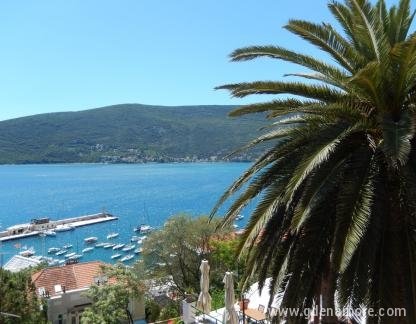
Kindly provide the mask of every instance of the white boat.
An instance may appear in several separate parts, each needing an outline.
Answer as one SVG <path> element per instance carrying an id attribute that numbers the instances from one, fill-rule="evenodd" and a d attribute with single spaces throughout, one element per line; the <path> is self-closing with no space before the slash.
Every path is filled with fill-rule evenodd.
<path id="1" fill-rule="evenodd" d="M 44 231 L 41 233 L 47 236 L 55 236 L 57 235 L 55 231 L 51 230 L 48 230 Z"/>
<path id="2" fill-rule="evenodd" d="M 68 252 L 67 250 L 62 250 L 58 251 L 55 255 L 58 256 L 62 255 Z"/>
<path id="3" fill-rule="evenodd" d="M 36 253 L 34 249 L 30 248 L 31 249 L 24 250 L 20 252 L 19 251 L 19 255 L 24 257 L 28 257 L 32 256 Z"/>
<path id="4" fill-rule="evenodd" d="M 243 215 L 239 214 L 235 217 L 236 222 L 237 221 L 241 220 L 245 217 Z"/>
<path id="5" fill-rule="evenodd" d="M 83 255 L 81 254 L 75 254 L 67 259 L 72 260 L 76 260 L 83 257 Z"/>
<path id="6" fill-rule="evenodd" d="M 139 247 L 140 248 L 136 248 L 134 251 L 135 254 L 140 254 L 143 250 L 143 249 Z"/>
<path id="7" fill-rule="evenodd" d="M 130 260 L 134 258 L 134 255 L 130 254 L 125 256 L 121 259 L 121 262 L 125 262 Z"/>
<path id="8" fill-rule="evenodd" d="M 96 242 L 95 247 L 104 247 L 108 244 L 110 243 L 103 242 L 99 242 L 101 243 L 97 243 Z"/>
<path id="9" fill-rule="evenodd" d="M 62 247 L 65 249 L 69 249 L 73 247 L 73 245 L 71 244 L 67 244 Z"/>
<path id="10" fill-rule="evenodd" d="M 108 243 L 104 245 L 103 248 L 106 249 L 114 247 L 116 245 L 113 243 Z"/>
<path id="11" fill-rule="evenodd" d="M 48 249 L 48 254 L 53 254 L 59 252 L 61 249 L 57 247 L 52 247 Z"/>
<path id="12" fill-rule="evenodd" d="M 111 233 L 107 235 L 107 239 L 111 239 L 115 238 L 119 236 L 119 233 L 112 232 L 114 233 Z"/>
<path id="13" fill-rule="evenodd" d="M 153 228 L 150 225 L 142 224 L 138 226 L 133 230 L 140 233 L 142 234 L 145 234 L 151 232 Z"/>
<path id="14" fill-rule="evenodd" d="M 70 231 L 75 229 L 76 228 L 72 226 L 67 224 L 60 224 L 62 225 L 57 225 L 56 229 L 55 227 L 55 232 L 59 232 Z"/>
<path id="15" fill-rule="evenodd" d="M 132 236 L 130 241 L 133 242 L 137 242 L 140 238 L 140 237 L 135 235 L 133 236 Z"/>
<path id="16" fill-rule="evenodd" d="M 113 255 L 112 254 L 111 259 L 115 259 L 120 257 L 123 255 L 118 253 Z"/>
<path id="17" fill-rule="evenodd" d="M 85 238 L 84 241 L 87 245 L 88 244 L 96 243 L 98 239 L 97 237 L 87 237 L 89 238 Z"/>
<path id="18" fill-rule="evenodd" d="M 132 250 L 135 249 L 135 245 L 133 244 L 131 245 L 127 245 L 121 249 L 123 250 L 121 251 L 128 252 Z"/>
<path id="19" fill-rule="evenodd" d="M 70 252 L 72 253 L 65 254 L 66 259 L 67 258 L 70 258 L 76 255 L 76 253 L 74 252 Z"/>
<path id="20" fill-rule="evenodd" d="M 235 229 L 237 229 L 239 226 L 236 224 L 234 224 L 231 226 Z"/>
<path id="21" fill-rule="evenodd" d="M 82 251 L 82 253 L 84 253 L 92 251 L 94 248 L 95 247 L 86 247 L 88 248 L 84 248 Z"/>
<path id="22" fill-rule="evenodd" d="M 115 250 L 123 248 L 125 245 L 126 244 L 118 244 L 114 246 L 113 245 L 112 249 Z"/>

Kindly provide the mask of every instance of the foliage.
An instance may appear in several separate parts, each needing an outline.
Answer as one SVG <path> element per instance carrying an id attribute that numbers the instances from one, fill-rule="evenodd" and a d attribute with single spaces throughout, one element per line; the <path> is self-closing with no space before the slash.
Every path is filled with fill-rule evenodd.
<path id="1" fill-rule="evenodd" d="M 179 303 L 173 301 L 161 309 L 158 319 L 160 321 L 176 318 L 180 316 L 179 307 Z"/>
<path id="2" fill-rule="evenodd" d="M 100 323 L 116 324 L 129 319 L 128 314 L 127 307 L 129 300 L 129 296 L 124 285 L 118 284 L 114 284 L 110 285 L 100 285 L 102 286 L 95 285 L 91 286 L 86 295 L 92 300 L 92 305 L 86 308 L 82 315 L 82 323 L 89 324 L 102 324 Z"/>
<path id="3" fill-rule="evenodd" d="M 230 226 L 218 231 L 217 230 L 220 221 L 216 219 L 210 222 L 208 217 L 193 217 L 185 215 L 178 215 L 169 219 L 161 229 L 152 233 L 145 242 L 143 246 L 143 255 L 144 261 L 152 276 L 162 278 L 171 278 L 181 293 L 189 292 L 198 293 L 200 289 L 200 272 L 199 268 L 202 260 L 207 259 L 211 262 L 212 249 L 210 243 L 212 239 L 222 237 L 226 235 L 231 231 Z M 222 269 L 211 267 L 211 273 L 212 283 L 220 282 L 223 287 L 222 280 L 224 272 L 220 273 Z"/>
<path id="4" fill-rule="evenodd" d="M 128 304 L 131 299 L 142 297 L 144 291 L 144 287 L 141 281 L 140 274 L 142 270 L 139 264 L 132 269 L 121 266 L 109 266 L 103 267 L 103 273 L 108 277 L 108 282 L 103 284 L 91 286 L 86 295 L 92 300 L 92 305 L 86 308 L 82 316 L 82 322 L 90 324 L 98 323 L 118 323 L 121 321 L 131 321 L 131 316 L 128 309 Z"/>
<path id="5" fill-rule="evenodd" d="M 229 150 L 234 149 L 256 134 L 256 130 L 265 124 L 260 118 L 246 118 L 236 126 L 231 119 L 223 119 L 233 106 L 199 106 L 177 107 L 150 106 L 135 104 L 126 104 L 76 112 L 52 113 L 32 116 L 4 121 L 0 121 L 0 163 L 47 163 L 70 162 L 141 162 L 152 161 L 161 162 L 194 157 L 207 159 L 213 156 L 224 156 Z M 253 156 L 245 154 L 245 158 L 249 159 Z"/>
<path id="6" fill-rule="evenodd" d="M 146 299 L 145 304 L 145 315 L 146 321 L 151 323 L 156 321 L 159 317 L 161 310 L 161 308 L 154 300 L 150 299 Z"/>
<path id="7" fill-rule="evenodd" d="M 0 268 L 0 312 L 17 315 L 21 317 L 20 320 L 12 317 L 0 315 L 0 323 L 9 324 L 18 322 L 23 324 L 26 323 L 46 323 L 46 314 L 40 310 L 40 306 L 35 292 L 35 288 L 31 283 L 31 270 L 26 270 L 15 273 Z"/>
<path id="8" fill-rule="evenodd" d="M 259 195 L 259 201 L 252 215 L 239 248 L 246 253 L 247 271 L 244 278 L 256 277 L 262 286 L 268 276 L 272 277 L 271 293 L 282 296 L 282 307 L 308 309 L 321 295 L 323 308 L 334 308 L 335 290 L 340 305 L 356 308 L 361 305 L 375 309 L 395 307 L 405 307 L 407 318 L 368 318 L 369 323 L 416 323 L 416 199 L 416 33 L 409 30 L 414 16 L 410 10 L 410 0 L 401 0 L 389 10 L 384 1 L 346 0 L 342 2 L 330 1 L 328 7 L 341 27 L 341 32 L 326 22 L 318 24 L 302 20 L 290 20 L 285 28 L 321 50 L 332 59 L 331 64 L 321 60 L 319 56 L 304 55 L 278 46 L 254 46 L 238 49 L 231 54 L 232 61 L 243 61 L 261 57 L 268 57 L 296 64 L 309 71 L 290 74 L 286 81 L 259 81 L 224 85 L 218 88 L 229 90 L 234 97 L 243 97 L 254 94 L 286 95 L 286 97 L 263 103 L 253 104 L 234 110 L 231 116 L 241 116 L 252 113 L 266 112 L 271 123 L 266 133 L 252 141 L 247 148 L 266 142 L 272 146 L 227 190 L 214 209 L 213 215 L 222 203 L 241 189 L 224 219 L 224 224 L 228 225 L 248 202 Z M 337 318 L 325 317 L 323 322 L 336 322 Z M 289 318 L 290 322 L 303 322 L 305 319 Z"/>
<path id="9" fill-rule="evenodd" d="M 225 293 L 224 289 L 220 289 L 216 288 L 218 289 L 212 289 L 210 292 L 210 294 L 212 299 L 211 306 L 212 304 L 212 309 L 219 309 L 225 307 Z"/>

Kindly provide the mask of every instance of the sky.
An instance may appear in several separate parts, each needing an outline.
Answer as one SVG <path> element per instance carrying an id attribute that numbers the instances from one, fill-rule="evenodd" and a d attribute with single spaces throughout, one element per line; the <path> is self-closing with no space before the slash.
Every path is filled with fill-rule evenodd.
<path id="1" fill-rule="evenodd" d="M 299 68 L 286 63 L 265 59 L 241 63 L 230 63 L 228 56 L 234 49 L 250 45 L 279 45 L 314 55 L 321 54 L 282 28 L 291 17 L 320 22 L 333 22 L 326 5 L 328 0 L 175 0 L 14 0 L 0 2 L 0 120 L 48 112 L 80 110 L 124 103 L 136 103 L 162 105 L 229 104 L 236 105 L 263 100 L 255 96 L 247 99 L 232 99 L 226 91 L 214 91 L 214 87 L 225 83 L 258 80 L 273 80 L 282 78 L 287 72 L 300 72 Z"/>

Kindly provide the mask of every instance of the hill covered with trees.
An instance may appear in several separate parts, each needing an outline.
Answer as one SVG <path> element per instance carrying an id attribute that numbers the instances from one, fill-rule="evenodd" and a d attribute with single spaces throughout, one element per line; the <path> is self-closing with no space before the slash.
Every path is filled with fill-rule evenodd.
<path id="1" fill-rule="evenodd" d="M 59 163 L 92 162 L 127 163 L 219 160 L 254 137 L 260 127 L 264 126 L 264 116 L 253 116 L 234 119 L 226 115 L 235 107 L 229 106 L 154 106 L 135 104 L 123 104 L 94 109 L 74 112 L 49 113 L 13 119 L 0 122 L 0 163 Z M 234 158 L 238 160 L 251 160 L 257 153 L 246 153 Z"/>

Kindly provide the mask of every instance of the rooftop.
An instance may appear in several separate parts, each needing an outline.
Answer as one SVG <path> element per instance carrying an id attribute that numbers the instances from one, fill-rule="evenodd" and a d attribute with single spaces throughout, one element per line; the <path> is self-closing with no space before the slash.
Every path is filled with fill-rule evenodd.
<path id="1" fill-rule="evenodd" d="M 65 266 L 52 267 L 46 268 L 32 275 L 32 281 L 35 286 L 38 293 L 41 291 L 48 292 L 50 297 L 61 294 L 63 290 L 67 291 L 72 290 L 86 289 L 95 283 L 95 279 L 102 273 L 101 267 L 105 264 L 99 261 L 91 261 L 93 262 L 88 262 L 65 265 Z"/>
<path id="2" fill-rule="evenodd" d="M 13 272 L 18 272 L 22 270 L 27 268 L 32 267 L 39 265 L 41 261 L 36 259 L 24 257 L 19 255 L 15 255 L 4 265 L 4 269 Z"/>

